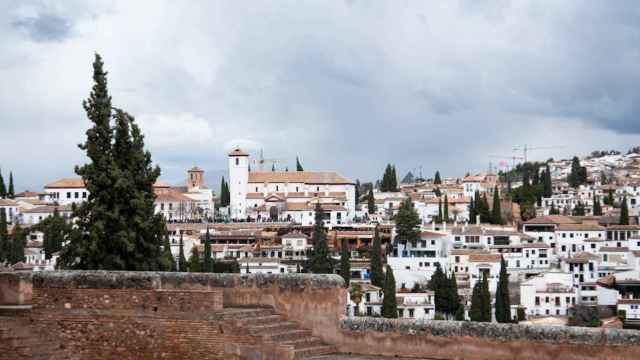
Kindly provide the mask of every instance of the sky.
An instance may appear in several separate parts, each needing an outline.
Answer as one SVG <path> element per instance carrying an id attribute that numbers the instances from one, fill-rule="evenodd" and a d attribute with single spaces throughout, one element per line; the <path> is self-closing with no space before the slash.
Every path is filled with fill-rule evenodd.
<path id="1" fill-rule="evenodd" d="M 174 184 L 183 183 L 186 169 L 196 165 L 206 170 L 213 183 L 227 168 L 227 152 L 238 145 L 255 155 L 263 148 L 265 158 L 278 160 L 277 167 L 293 169 L 298 155 L 306 170 L 335 170 L 350 178 L 368 181 L 380 178 L 387 163 L 394 163 L 401 178 L 408 170 L 429 177 L 438 169 L 443 176 L 459 176 L 512 162 L 499 157 L 523 156 L 514 146 L 547 147 L 529 152 L 529 160 L 585 155 L 595 149 L 627 149 L 640 143 L 640 11 L 637 1 L 454 0 L 450 1 L 172 1 L 0 1 L 0 167 L 5 178 L 13 171 L 17 189 L 41 190 L 44 184 L 62 177 L 74 176 L 74 167 L 87 161 L 79 147 L 90 124 L 81 105 L 90 92 L 93 56 L 97 52 L 103 56 L 114 105 L 133 114 L 143 131 L 154 161 L 162 167 L 162 179 Z"/>

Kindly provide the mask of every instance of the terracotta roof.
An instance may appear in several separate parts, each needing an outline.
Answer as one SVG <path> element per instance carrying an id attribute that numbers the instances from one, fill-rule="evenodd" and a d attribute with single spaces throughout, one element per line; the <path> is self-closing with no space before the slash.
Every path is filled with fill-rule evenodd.
<path id="1" fill-rule="evenodd" d="M 305 234 L 300 232 L 291 232 L 281 236 L 281 238 L 307 238 L 309 237 Z"/>
<path id="2" fill-rule="evenodd" d="M 78 177 L 73 177 L 75 178 L 66 178 L 60 179 L 46 185 L 45 184 L 45 188 L 84 188 L 85 184 L 82 178 Z"/>
<path id="3" fill-rule="evenodd" d="M 601 231 L 605 230 L 605 228 L 599 225 L 593 224 L 575 223 L 577 224 L 559 224 L 557 228 L 558 231 Z"/>
<path id="4" fill-rule="evenodd" d="M 588 252 L 582 252 L 578 253 L 572 257 L 567 259 L 566 260 L 567 263 L 588 263 L 590 259 L 591 260 L 597 259 L 597 256 Z"/>
<path id="5" fill-rule="evenodd" d="M 619 299 L 618 302 L 618 304 L 640 304 L 640 299 Z"/>
<path id="6" fill-rule="evenodd" d="M 636 257 L 640 257 L 640 251 L 636 250 L 635 251 L 631 251 L 632 254 Z"/>
<path id="7" fill-rule="evenodd" d="M 28 209 L 22 210 L 22 213 L 53 213 L 57 207 L 58 212 L 70 212 L 71 210 L 71 206 L 69 205 L 58 206 L 52 205 L 48 205 L 44 206 L 41 206 L 30 209 Z"/>
<path id="8" fill-rule="evenodd" d="M 607 230 L 640 230 L 640 225 L 624 225 L 614 224 L 606 227 Z"/>
<path id="9" fill-rule="evenodd" d="M 627 247 L 600 247 L 599 250 L 599 252 L 629 252 L 629 248 Z"/>
<path id="10" fill-rule="evenodd" d="M 354 184 L 354 182 L 335 172 L 312 172 L 304 171 L 298 172 L 271 171 L 267 172 L 249 172 L 249 183 L 283 183 L 287 182 L 294 183 L 319 184 Z"/>
<path id="11" fill-rule="evenodd" d="M 170 191 L 157 193 L 156 196 L 156 201 L 159 202 L 189 202 L 193 201 L 192 199 L 181 193 L 177 191 L 173 190 L 168 190 Z"/>
<path id="12" fill-rule="evenodd" d="M 567 216 L 557 215 L 549 215 L 547 216 L 537 217 L 524 222 L 524 224 L 573 224 L 577 223 L 577 221 Z"/>
<path id="13" fill-rule="evenodd" d="M 422 231 L 420 234 L 421 237 L 431 238 L 436 237 L 444 237 L 448 235 L 442 233 L 430 231 Z"/>
<path id="14" fill-rule="evenodd" d="M 24 191 L 26 192 L 22 192 L 15 194 L 15 197 L 36 197 L 40 195 L 40 193 L 31 191 Z"/>
<path id="15" fill-rule="evenodd" d="M 154 182 L 153 187 L 156 188 L 169 188 L 170 186 L 169 184 L 159 179 L 158 179 Z"/>
<path id="16" fill-rule="evenodd" d="M 544 243 L 525 243 L 521 245 L 524 248 L 550 248 L 550 246 L 548 244 Z"/>
<path id="17" fill-rule="evenodd" d="M 469 261 L 472 262 L 500 262 L 501 260 L 501 255 L 495 254 L 470 254 L 469 257 Z"/>
<path id="18" fill-rule="evenodd" d="M 229 153 L 229 156 L 248 156 L 250 155 L 239 148 L 237 148 L 235 149 Z"/>
<path id="19" fill-rule="evenodd" d="M 0 206 L 15 206 L 17 205 L 16 201 L 15 201 L 11 199 L 0 199 Z"/>

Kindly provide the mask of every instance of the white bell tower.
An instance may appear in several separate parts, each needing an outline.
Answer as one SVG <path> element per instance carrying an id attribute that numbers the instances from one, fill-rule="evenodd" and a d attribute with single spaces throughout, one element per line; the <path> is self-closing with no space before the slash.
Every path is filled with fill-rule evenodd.
<path id="1" fill-rule="evenodd" d="M 244 152 L 239 148 L 235 148 L 229 155 L 229 181 L 230 203 L 230 218 L 238 220 L 247 218 L 247 207 L 246 198 L 248 185 L 249 165 L 249 154 Z"/>

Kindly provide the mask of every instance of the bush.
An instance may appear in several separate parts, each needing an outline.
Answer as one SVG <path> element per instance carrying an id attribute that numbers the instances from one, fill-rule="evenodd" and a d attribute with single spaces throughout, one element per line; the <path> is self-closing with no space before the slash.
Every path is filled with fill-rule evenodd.
<path id="1" fill-rule="evenodd" d="M 434 320 L 445 320 L 444 316 L 440 313 L 436 313 L 434 317 Z"/>
<path id="2" fill-rule="evenodd" d="M 525 309 L 520 307 L 517 310 L 517 322 L 523 321 L 527 319 L 526 318 Z"/>
<path id="3" fill-rule="evenodd" d="M 620 321 L 624 322 L 626 318 L 626 311 L 624 310 L 618 310 L 617 315 L 618 319 L 620 319 Z"/>

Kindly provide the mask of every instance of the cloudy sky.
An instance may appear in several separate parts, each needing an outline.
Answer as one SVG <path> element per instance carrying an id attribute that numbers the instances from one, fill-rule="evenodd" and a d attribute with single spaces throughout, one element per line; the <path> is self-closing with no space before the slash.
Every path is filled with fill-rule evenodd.
<path id="1" fill-rule="evenodd" d="M 213 174 L 226 168 L 226 152 L 237 144 L 253 152 L 263 148 L 266 157 L 280 160 L 279 168 L 293 168 L 298 154 L 308 170 L 338 170 L 348 177 L 370 180 L 380 177 L 386 163 L 395 163 L 400 175 L 421 166 L 426 176 L 438 169 L 446 176 L 486 170 L 493 155 L 511 156 L 515 145 L 560 146 L 530 153 L 530 158 L 564 157 L 606 148 L 624 150 L 640 143 L 640 7 L 636 1 L 357 1 L 73 1 L 59 1 L 0 1 L 0 163 L 4 176 L 13 169 L 18 189 L 41 189 L 45 183 L 73 173 L 73 166 L 85 161 L 78 147 L 89 124 L 80 104 L 90 91 L 91 62 L 95 51 L 104 57 L 114 104 L 134 114 L 142 127 L 154 159 L 163 169 L 162 178 L 175 184 L 183 181 L 185 168 L 197 164 Z"/>

